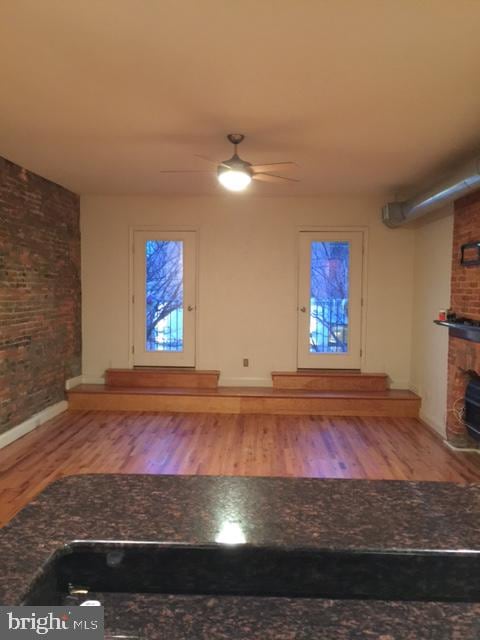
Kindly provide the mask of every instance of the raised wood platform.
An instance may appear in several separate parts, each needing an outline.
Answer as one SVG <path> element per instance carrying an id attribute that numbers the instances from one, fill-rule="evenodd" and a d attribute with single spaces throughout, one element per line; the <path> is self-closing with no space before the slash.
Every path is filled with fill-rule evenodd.
<path id="1" fill-rule="evenodd" d="M 389 380 L 387 374 L 377 373 L 362 373 L 358 371 L 341 371 L 309 370 L 302 370 L 291 372 L 271 372 L 274 389 L 296 389 L 326 391 L 386 391 L 389 386 Z"/>
<path id="2" fill-rule="evenodd" d="M 218 385 L 218 381 L 220 372 L 213 370 L 202 370 L 179 368 L 143 367 L 136 367 L 132 369 L 107 369 L 105 373 L 105 383 L 107 387 L 152 388 L 178 388 L 216 389 Z"/>
<path id="3" fill-rule="evenodd" d="M 114 387 L 103 385 L 80 385 L 68 391 L 69 407 L 74 410 L 156 411 L 163 412 L 251 414 L 296 415 L 378 416 L 403 417 L 418 417 L 421 399 L 410 391 L 329 391 L 283 390 L 268 388 L 236 387 L 220 387 L 216 389 L 210 389 Z"/>

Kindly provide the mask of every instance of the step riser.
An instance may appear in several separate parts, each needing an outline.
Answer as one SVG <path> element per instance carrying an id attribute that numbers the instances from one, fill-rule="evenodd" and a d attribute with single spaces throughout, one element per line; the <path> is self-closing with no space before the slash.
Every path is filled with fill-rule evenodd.
<path id="1" fill-rule="evenodd" d="M 272 375 L 273 385 L 274 389 L 287 389 L 327 391 L 384 391 L 388 389 L 387 379 L 383 377 L 372 377 L 372 378 L 356 376 L 321 377 L 293 376 L 278 376 Z"/>
<path id="2" fill-rule="evenodd" d="M 146 388 L 174 388 L 207 389 L 216 389 L 218 385 L 219 372 L 215 372 L 157 371 L 131 370 L 124 371 L 118 370 L 107 370 L 105 373 L 105 384 L 110 387 L 119 388 L 125 387 Z"/>
<path id="3" fill-rule="evenodd" d="M 133 394 L 110 394 L 106 392 L 101 394 L 77 393 L 69 395 L 69 408 L 74 410 L 148 411 L 186 413 L 221 413 L 244 414 L 305 415 L 369 416 L 394 417 L 418 417 L 420 399 L 392 399 L 324 398 L 269 398 L 247 397 L 224 397 Z"/>

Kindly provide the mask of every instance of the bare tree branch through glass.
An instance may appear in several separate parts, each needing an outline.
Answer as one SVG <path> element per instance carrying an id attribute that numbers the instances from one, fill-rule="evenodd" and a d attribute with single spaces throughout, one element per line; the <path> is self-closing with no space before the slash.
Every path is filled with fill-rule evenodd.
<path id="1" fill-rule="evenodd" d="M 183 308 L 183 243 L 179 241 L 146 241 L 146 329 L 147 349 L 152 350 L 180 351 L 183 346 L 183 328 L 181 320 L 175 312 Z"/>
<path id="2" fill-rule="evenodd" d="M 349 271 L 349 244 L 345 242 L 311 242 L 311 289 L 310 312 L 310 352 L 348 352 L 348 303 Z"/>

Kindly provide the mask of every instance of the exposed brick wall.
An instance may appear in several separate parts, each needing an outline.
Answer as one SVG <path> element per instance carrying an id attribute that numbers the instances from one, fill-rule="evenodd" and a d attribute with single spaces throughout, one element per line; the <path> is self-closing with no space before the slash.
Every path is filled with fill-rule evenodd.
<path id="1" fill-rule="evenodd" d="M 465 267 L 460 264 L 460 251 L 463 244 L 480 240 L 480 191 L 476 191 L 455 202 L 452 265 L 451 292 L 451 303 L 457 315 L 471 318 L 480 321 L 480 267 Z"/>
<path id="2" fill-rule="evenodd" d="M 465 267 L 460 264 L 460 251 L 463 244 L 480 240 L 480 191 L 476 191 L 455 202 L 452 265 L 451 294 L 451 305 L 457 316 L 463 316 L 476 320 L 480 320 L 480 267 Z M 454 406 L 461 407 L 469 377 L 464 372 L 470 370 L 476 371 L 480 375 L 480 344 L 453 337 L 449 337 L 447 410 L 447 434 L 448 440 L 457 446 L 479 446 L 470 439 L 463 424 L 456 418 L 453 410 Z"/>
<path id="3" fill-rule="evenodd" d="M 41 410 L 65 398 L 65 380 L 81 373 L 81 310 L 79 196 L 0 157 L 0 433 L 10 429 Z"/>

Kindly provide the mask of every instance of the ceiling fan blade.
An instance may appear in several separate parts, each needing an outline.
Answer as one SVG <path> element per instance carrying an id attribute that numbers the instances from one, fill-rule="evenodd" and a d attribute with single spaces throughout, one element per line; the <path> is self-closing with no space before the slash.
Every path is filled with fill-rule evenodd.
<path id="1" fill-rule="evenodd" d="M 260 164 L 255 164 L 251 167 L 255 173 L 260 172 L 267 172 L 271 170 L 287 170 L 293 167 L 298 166 L 295 162 L 276 162 L 278 163 Z"/>
<path id="2" fill-rule="evenodd" d="M 162 174 L 169 173 L 209 173 L 211 174 L 215 172 L 212 170 L 161 170 L 156 172 Z"/>
<path id="3" fill-rule="evenodd" d="M 199 158 L 217 166 L 222 166 L 226 168 L 230 169 L 229 165 L 228 165 L 221 161 L 217 161 L 213 159 L 197 154 L 195 154 L 195 157 Z"/>
<path id="4" fill-rule="evenodd" d="M 267 173 L 262 173 L 258 172 L 260 173 L 256 173 L 251 177 L 255 180 L 278 183 L 285 181 L 300 182 L 300 180 L 292 178 L 285 177 Z"/>

